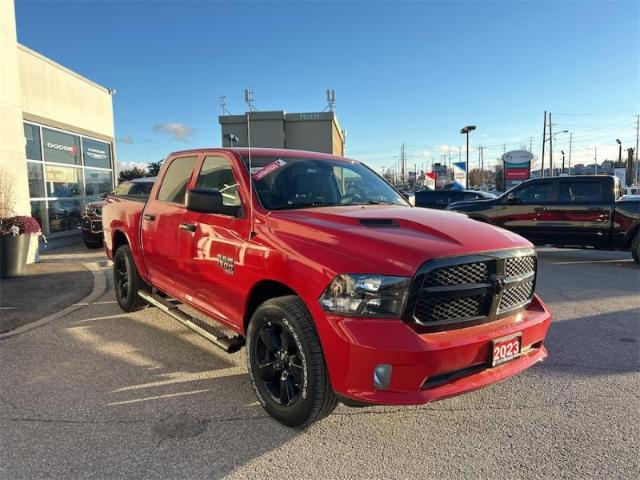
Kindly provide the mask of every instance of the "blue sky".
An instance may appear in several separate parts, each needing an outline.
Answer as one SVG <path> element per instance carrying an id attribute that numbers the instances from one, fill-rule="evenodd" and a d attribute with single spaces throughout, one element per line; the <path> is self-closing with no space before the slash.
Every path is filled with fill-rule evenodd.
<path id="1" fill-rule="evenodd" d="M 325 89 L 336 89 L 338 118 L 348 132 L 347 154 L 379 167 L 396 161 L 402 141 L 406 144 L 410 162 L 428 165 L 445 153 L 457 157 L 457 147 L 464 142 L 458 130 L 467 123 L 479 126 L 472 136 L 472 146 L 485 145 L 486 162 L 509 150 L 533 140 L 534 154 L 540 150 L 544 109 L 554 112 L 554 129 L 574 131 L 573 162 L 592 161 L 595 149 L 599 159 L 617 157 L 616 138 L 621 138 L 625 147 L 635 146 L 635 114 L 640 113 L 640 2 L 308 2 L 214 2 L 120 1 L 40 2 L 16 0 L 18 41 L 105 86 L 117 89 L 114 102 L 118 160 L 127 163 L 156 161 L 173 150 L 220 145 L 218 96 L 225 95 L 230 112 L 244 113 L 243 89 L 252 87 L 259 110 L 316 111 L 325 107 Z M 568 148 L 568 135 L 557 136 L 557 150 Z"/>

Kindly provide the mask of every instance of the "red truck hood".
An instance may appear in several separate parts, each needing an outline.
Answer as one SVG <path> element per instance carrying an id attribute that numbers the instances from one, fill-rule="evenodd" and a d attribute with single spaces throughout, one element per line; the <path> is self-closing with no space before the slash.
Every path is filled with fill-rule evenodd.
<path id="1" fill-rule="evenodd" d="M 299 251 L 307 256 L 320 256 L 324 265 L 334 265 L 337 271 L 363 273 L 366 268 L 369 273 L 381 273 L 391 275 L 414 275 L 418 267 L 428 259 L 464 254 L 521 247 L 531 247 L 531 243 L 510 231 L 472 220 L 462 214 L 451 212 L 419 208 L 388 206 L 346 206 L 316 208 L 291 211 L 273 211 L 269 216 L 269 227 L 284 243 L 299 242 L 316 246 L 315 251 L 307 248 Z"/>

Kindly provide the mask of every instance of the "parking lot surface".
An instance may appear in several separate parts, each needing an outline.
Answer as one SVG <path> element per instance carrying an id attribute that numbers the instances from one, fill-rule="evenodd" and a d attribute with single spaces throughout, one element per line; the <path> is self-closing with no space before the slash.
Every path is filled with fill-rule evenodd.
<path id="1" fill-rule="evenodd" d="M 286 428 L 267 416 L 257 402 L 248 382 L 243 351 L 234 355 L 225 354 L 152 307 L 130 315 L 119 311 L 110 288 L 102 298 L 65 318 L 0 343 L 0 478 L 279 478 L 555 478 L 559 477 L 640 478 L 640 271 L 626 252 L 541 249 L 538 289 L 555 316 L 546 342 L 550 359 L 512 379 L 472 393 L 420 407 L 377 407 L 357 409 L 340 406 L 331 416 L 303 431 Z"/>

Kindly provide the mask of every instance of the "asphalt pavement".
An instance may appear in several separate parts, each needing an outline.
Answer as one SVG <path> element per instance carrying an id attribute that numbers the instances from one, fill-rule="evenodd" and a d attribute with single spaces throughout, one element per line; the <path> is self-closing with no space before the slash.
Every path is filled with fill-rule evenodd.
<path id="1" fill-rule="evenodd" d="M 631 262 L 629 253 L 541 249 L 538 290 L 555 314 L 546 344 L 550 352 L 549 359 L 516 377 L 478 391 L 420 407 L 378 407 L 358 409 L 339 406 L 333 415 L 303 431 L 283 427 L 266 415 L 256 401 L 246 374 L 244 351 L 229 356 L 151 307 L 134 314 L 123 314 L 115 304 L 112 289 L 89 305 L 33 331 L 0 341 L 0 479 L 41 478 L 313 478 L 640 478 L 640 269 Z"/>

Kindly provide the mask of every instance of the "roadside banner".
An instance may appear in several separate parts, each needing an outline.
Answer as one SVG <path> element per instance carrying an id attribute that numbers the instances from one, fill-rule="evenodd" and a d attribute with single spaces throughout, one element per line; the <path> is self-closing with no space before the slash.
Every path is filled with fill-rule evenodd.
<path id="1" fill-rule="evenodd" d="M 454 187 L 458 189 L 462 189 L 466 188 L 466 162 L 455 162 L 451 165 L 453 166 L 454 179 Z"/>
<path id="2" fill-rule="evenodd" d="M 431 190 L 435 190 L 436 186 L 436 182 L 437 174 L 436 172 L 426 172 L 424 175 L 424 186 L 427 188 Z"/>

